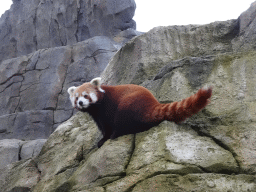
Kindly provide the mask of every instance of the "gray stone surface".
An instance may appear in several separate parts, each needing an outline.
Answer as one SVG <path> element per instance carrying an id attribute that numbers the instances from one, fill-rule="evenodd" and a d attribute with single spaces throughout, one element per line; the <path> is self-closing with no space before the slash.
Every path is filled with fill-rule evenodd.
<path id="1" fill-rule="evenodd" d="M 12 163 L 19 161 L 23 161 L 30 158 L 38 156 L 44 144 L 47 140 L 45 139 L 41 139 L 29 141 L 24 141 L 16 139 L 2 139 L 4 140 L 0 140 L 0 182 L 4 182 L 5 181 L 5 177 L 8 172 L 8 170 L 12 168 L 11 162 Z"/>
<path id="2" fill-rule="evenodd" d="M 239 34 L 236 38 L 232 40 L 233 47 L 235 51 L 243 50 L 244 51 L 248 51 L 256 48 L 255 44 L 256 38 L 256 2 L 253 2 L 250 7 L 249 9 L 242 13 L 238 19 L 239 25 Z"/>
<path id="3" fill-rule="evenodd" d="M 55 1 L 47 0 L 14 0 L 10 10 L 5 12 L 5 13 L 0 19 L 0 37 L 1 41 L 0 52 L 0 61 L 7 59 L 29 54 L 40 49 L 71 45 L 86 40 L 95 36 L 106 36 L 114 39 L 121 32 L 131 29 L 135 30 L 136 26 L 135 21 L 131 18 L 133 18 L 136 6 L 134 0 L 115 1 L 115 0 L 102 1 L 80 0 L 59 0 Z M 122 43 L 128 40 L 126 39 L 122 39 Z"/>
<path id="4" fill-rule="evenodd" d="M 45 139 L 40 139 L 36 140 L 28 141 L 22 145 L 20 153 L 20 157 L 22 160 L 38 156 L 43 146 L 47 140 Z"/>
<path id="5" fill-rule="evenodd" d="M 6 60 L 0 65 L 0 105 L 2 109 L 0 113 L 0 139 L 11 138 L 30 140 L 48 138 L 57 125 L 68 119 L 72 115 L 73 111 L 72 107 L 69 102 L 67 90 L 70 86 L 83 84 L 82 83 L 100 75 L 108 63 L 110 59 L 118 49 L 121 46 L 107 37 L 99 36 L 76 44 L 72 46 L 66 46 L 40 50 L 28 55 L 12 59 Z"/>
<path id="6" fill-rule="evenodd" d="M 14 139 L 11 140 L 7 139 L 3 139 L 5 140 L 0 140 L 0 170 L 1 170 L 7 167 L 7 165 L 17 161 L 20 160 L 20 155 L 19 157 L 21 146 L 24 142 L 20 140 Z"/>
<path id="7" fill-rule="evenodd" d="M 4 115 L 0 117 L 0 138 L 3 139 L 12 139 L 14 138 L 22 140 L 43 139 L 48 138 L 51 133 L 52 133 L 53 129 L 53 111 L 49 110 L 39 110 L 35 111 L 30 111 L 14 113 L 15 114 Z"/>
<path id="8" fill-rule="evenodd" d="M 105 1 L 77 0 L 66 1 L 58 0 L 54 1 L 48 0 L 37 0 L 33 1 L 23 0 L 14 0 L 10 10 L 6 11 L 0 19 L 0 105 L 1 109 L 0 116 L 0 139 L 11 138 L 30 140 L 43 138 L 47 138 L 59 124 L 70 118 L 74 111 L 68 101 L 68 95 L 66 90 L 71 86 L 78 85 L 95 77 L 99 76 L 117 50 L 121 48 L 124 43 L 133 37 L 142 34 L 135 30 L 136 25 L 132 18 L 134 14 L 136 6 L 134 0 L 114 1 L 116 0 Z"/>

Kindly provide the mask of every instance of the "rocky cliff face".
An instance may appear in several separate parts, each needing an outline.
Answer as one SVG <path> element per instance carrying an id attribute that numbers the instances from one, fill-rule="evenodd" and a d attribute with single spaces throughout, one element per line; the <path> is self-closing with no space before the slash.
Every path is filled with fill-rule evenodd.
<path id="1" fill-rule="evenodd" d="M 0 52 L 0 61 L 2 61 L 0 67 L 0 104 L 1 108 L 0 117 L 0 139 L 8 139 L 12 138 L 25 140 L 43 138 L 47 138 L 59 124 L 71 117 L 73 111 L 67 100 L 67 96 L 66 89 L 70 86 L 76 84 L 78 85 L 100 75 L 107 65 L 109 60 L 125 41 L 141 33 L 135 31 L 135 23 L 132 19 L 135 9 L 135 2 L 132 0 L 120 1 L 97 1 L 85 0 L 59 1 L 41 0 L 29 1 L 23 0 L 15 1 L 9 10 L 0 18 L 0 37 L 1 41 Z"/>
<path id="2" fill-rule="evenodd" d="M 147 33 L 133 39 L 123 46 L 113 57 L 102 75 L 106 84 L 116 84 L 133 83 L 145 86 L 162 102 L 172 102 L 189 96 L 203 86 L 210 85 L 214 87 L 211 103 L 199 113 L 181 124 L 177 125 L 171 122 L 163 122 L 158 126 L 145 132 L 134 135 L 128 135 L 112 140 L 108 140 L 101 148 L 97 149 L 96 144 L 102 137 L 95 124 L 87 114 L 79 112 L 55 130 L 44 145 L 39 155 L 10 165 L 7 169 L 3 169 L 0 179 L 0 188 L 6 191 L 34 191 L 38 192 L 51 191 L 72 191 L 76 192 L 89 191 L 109 192 L 114 191 L 209 191 L 256 191 L 256 142 L 255 80 L 256 40 L 256 2 L 237 19 L 224 22 L 217 22 L 201 26 L 190 25 L 184 26 L 156 27 Z M 51 111 L 53 105 L 68 106 L 69 101 L 63 90 L 73 84 L 88 80 L 92 76 L 85 78 L 79 73 L 81 69 L 92 70 L 91 68 L 83 68 L 78 63 L 87 58 L 89 64 L 95 63 L 94 54 L 102 50 L 98 49 L 91 51 L 89 56 L 82 57 L 87 46 L 83 50 L 79 44 L 53 49 L 58 53 L 48 50 L 40 50 L 36 53 L 45 57 L 34 54 L 27 56 L 27 62 L 23 62 L 25 57 L 20 57 L 22 65 L 14 64 L 8 65 L 20 73 L 30 73 L 30 68 L 34 68 L 35 77 L 40 76 L 39 80 L 48 80 L 50 75 L 46 77 L 40 72 L 50 69 L 52 64 L 54 71 L 50 74 L 59 74 L 57 80 L 62 78 L 60 70 L 65 70 L 67 74 L 60 92 L 57 85 L 48 82 L 53 91 L 57 92 L 58 98 L 56 103 L 44 102 L 40 99 L 29 98 L 41 107 L 44 113 Z M 19 82 L 19 78 L 25 76 L 14 75 L 10 72 L 6 72 L 4 81 L 12 85 L 23 87 L 24 92 L 31 86 L 35 86 L 32 91 L 40 90 L 40 81 L 31 80 Z M 64 107 L 57 107 L 57 112 L 53 110 L 54 121 L 57 125 L 59 121 L 56 117 L 64 119 L 72 115 L 72 110 Z M 17 113 L 16 121 L 26 119 L 17 115 L 24 113 L 18 109 L 29 108 L 26 97 L 19 100 L 16 109 Z M 116 44 L 107 38 L 109 43 L 114 49 Z M 41 119 L 37 119 L 32 123 L 40 125 Z M 32 118 L 33 114 L 30 110 L 28 118 Z M 7 91 L 11 86 L 2 89 Z M 102 37 L 93 37 L 94 40 Z M 2 70 L 8 70 L 8 66 Z"/>
<path id="3" fill-rule="evenodd" d="M 0 52 L 0 61 L 7 59 L 29 54 L 40 49 L 57 47 L 76 44 L 78 42 L 86 40 L 95 36 L 106 36 L 112 39 L 119 37 L 119 42 L 126 41 L 125 37 L 121 38 L 127 29 L 135 29 L 136 25 L 132 19 L 135 11 L 135 3 L 133 0 L 117 1 L 112 0 L 108 1 L 84 0 L 66 0 L 62 1 L 40 0 L 14 0 L 10 10 L 5 13 L 1 18 L 0 23 L 0 37 L 1 41 Z"/>
<path id="4" fill-rule="evenodd" d="M 0 37 L 1 41 L 0 50 L 0 141 L 0 155 L 1 163 L 0 170 L 6 166 L 6 163 L 14 162 L 30 156 L 36 155 L 37 145 L 42 146 L 45 141 L 56 128 L 60 124 L 70 118 L 74 112 L 68 100 L 67 88 L 74 85 L 78 85 L 100 75 L 108 63 L 110 59 L 121 46 L 127 41 L 140 33 L 135 30 L 135 23 L 132 19 L 135 11 L 135 3 L 133 0 L 117 1 L 111 1 L 71 0 L 67 1 L 35 0 L 31 1 L 23 0 L 13 0 L 13 4 L 9 10 L 0 18 Z M 30 151 L 30 155 L 26 156 L 22 155 L 23 150 Z M 33 141 L 29 140 L 37 140 L 35 145 L 27 145 Z M 7 150 L 10 152 L 8 158 L 5 158 Z M 30 146 L 30 150 L 25 149 Z"/>

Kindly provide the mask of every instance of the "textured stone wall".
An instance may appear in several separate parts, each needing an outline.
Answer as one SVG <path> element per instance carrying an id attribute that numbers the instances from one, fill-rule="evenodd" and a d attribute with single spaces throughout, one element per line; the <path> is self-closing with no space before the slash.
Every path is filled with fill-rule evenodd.
<path id="1" fill-rule="evenodd" d="M 1 41 L 0 50 L 0 105 L 1 109 L 0 116 L 0 139 L 9 139 L 13 138 L 26 140 L 43 138 L 47 138 L 59 124 L 71 117 L 73 110 L 68 100 L 67 90 L 69 86 L 82 84 L 82 83 L 100 75 L 107 65 L 109 61 L 122 44 L 140 33 L 135 30 L 135 23 L 132 19 L 135 9 L 135 3 L 133 0 L 117 1 L 111 1 L 71 0 L 66 1 L 36 0 L 32 1 L 22 0 L 15 0 L 10 10 L 6 11 L 0 20 L 0 37 Z"/>
<path id="2" fill-rule="evenodd" d="M 106 36 L 112 38 L 118 37 L 120 33 L 128 29 L 135 29 L 136 25 L 134 20 L 132 19 L 135 11 L 136 6 L 134 0 L 117 1 L 113 0 L 104 1 L 92 0 L 59 0 L 55 1 L 47 0 L 14 0 L 10 10 L 3 15 L 0 20 L 0 37 L 1 41 L 0 50 L 0 61 L 7 59 L 29 54 L 40 49 L 57 47 L 71 45 L 86 40 L 95 36 Z M 125 38 L 119 40 L 124 42 Z"/>

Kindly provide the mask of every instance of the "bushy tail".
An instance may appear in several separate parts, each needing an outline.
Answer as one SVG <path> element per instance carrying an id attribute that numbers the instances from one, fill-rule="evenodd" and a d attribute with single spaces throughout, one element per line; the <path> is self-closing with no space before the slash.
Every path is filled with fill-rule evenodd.
<path id="1" fill-rule="evenodd" d="M 212 93 L 212 87 L 208 87 L 210 88 L 204 89 L 205 88 L 200 89 L 197 93 L 179 102 L 175 102 L 168 104 L 162 104 L 155 109 L 155 119 L 172 121 L 176 123 L 184 121 L 187 118 L 197 113 L 202 109 L 210 102 L 209 98 L 211 97 Z"/>

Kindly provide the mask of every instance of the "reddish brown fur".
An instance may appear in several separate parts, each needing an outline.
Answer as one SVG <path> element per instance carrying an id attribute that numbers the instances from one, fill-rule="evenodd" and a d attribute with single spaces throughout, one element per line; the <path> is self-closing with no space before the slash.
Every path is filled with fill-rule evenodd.
<path id="1" fill-rule="evenodd" d="M 182 122 L 183 121 L 187 118 L 192 116 L 192 115 L 197 113 L 202 109 L 209 103 L 209 99 L 211 96 L 212 92 L 212 88 L 208 88 L 210 89 L 201 89 L 195 94 L 179 102 L 175 102 L 168 104 L 162 104 L 158 105 L 154 111 L 159 111 L 155 114 L 152 114 L 151 118 L 157 115 L 159 121 L 164 120 L 173 121 L 176 123 Z"/>
<path id="2" fill-rule="evenodd" d="M 207 105 L 212 94 L 212 88 L 205 89 L 201 89 L 195 94 L 179 102 L 175 102 L 168 104 L 160 104 L 150 91 L 141 86 L 129 84 L 130 85 L 106 86 L 102 85 L 101 88 L 106 92 L 104 93 L 99 91 L 95 85 L 93 91 L 97 94 L 98 100 L 95 104 L 92 104 L 87 108 L 80 110 L 89 113 L 94 119 L 98 125 L 99 128 L 102 132 L 104 137 L 98 144 L 99 147 L 109 138 L 113 139 L 126 134 L 133 134 L 147 130 L 165 120 L 172 121 L 177 123 L 183 121 L 187 118 L 198 112 Z M 80 95 L 84 91 L 89 91 L 87 88 L 91 89 L 92 85 L 86 83 L 76 89 L 74 95 L 77 91 Z"/>

